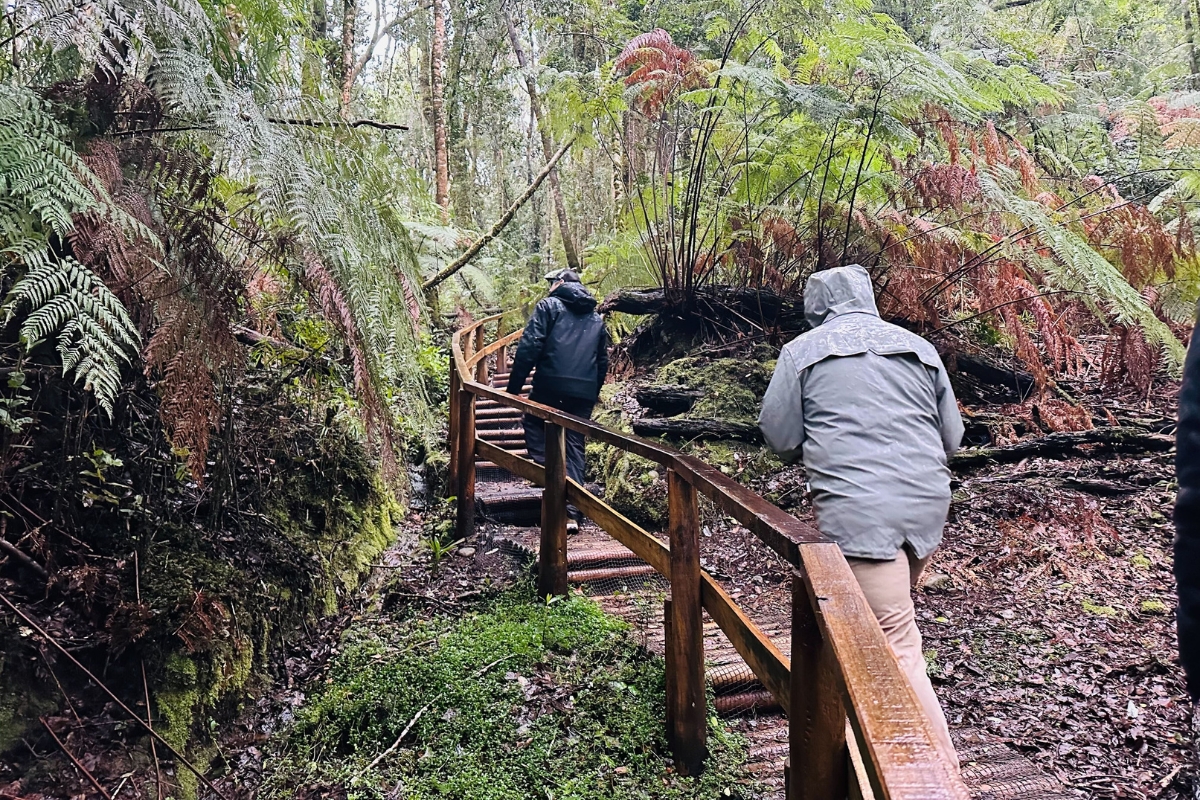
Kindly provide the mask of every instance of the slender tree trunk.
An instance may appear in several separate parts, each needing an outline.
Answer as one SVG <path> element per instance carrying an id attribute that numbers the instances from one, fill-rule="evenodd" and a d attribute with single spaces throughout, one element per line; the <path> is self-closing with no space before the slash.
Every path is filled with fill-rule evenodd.
<path id="1" fill-rule="evenodd" d="M 350 118 L 350 98 L 354 77 L 356 25 L 358 13 L 358 0 L 344 0 L 342 28 L 341 79 L 341 89 L 339 99 L 339 111 L 344 118 Z"/>
<path id="2" fill-rule="evenodd" d="M 1186 38 L 1188 45 L 1190 69 L 1190 76 L 1188 82 L 1188 89 L 1197 89 L 1200 73 L 1200 52 L 1198 52 L 1195 34 L 1195 21 L 1193 13 L 1193 7 L 1195 0 L 1183 0 L 1183 19 Z"/>
<path id="3" fill-rule="evenodd" d="M 433 0 L 433 33 L 431 47 L 431 85 L 435 172 L 435 202 L 441 207 L 443 222 L 449 222 L 449 174 L 447 144 L 447 128 L 445 112 L 445 67 L 446 21 L 444 0 Z"/>
<path id="4" fill-rule="evenodd" d="M 536 121 L 541 141 L 544 159 L 548 163 L 555 150 L 550 136 L 549 123 L 544 118 L 535 78 L 529 67 L 527 57 L 521 45 L 517 31 L 511 17 L 505 14 L 505 21 L 509 38 L 523 75 L 530 100 L 531 110 Z M 581 267 L 574 241 L 572 237 L 557 171 L 556 169 L 550 172 L 548 181 L 561 236 L 566 260 L 569 267 L 574 270 L 579 271 Z"/>
<path id="5" fill-rule="evenodd" d="M 313 0 L 312 9 L 312 17 L 313 31 L 316 39 L 323 39 L 327 37 L 329 24 L 328 21 L 328 9 L 326 0 Z"/>

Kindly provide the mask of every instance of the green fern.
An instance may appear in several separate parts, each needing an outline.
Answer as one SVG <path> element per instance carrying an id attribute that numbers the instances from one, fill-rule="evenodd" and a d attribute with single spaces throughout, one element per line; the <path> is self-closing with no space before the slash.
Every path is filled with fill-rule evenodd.
<path id="1" fill-rule="evenodd" d="M 74 226 L 73 219 L 79 214 L 98 213 L 114 219 L 133 235 L 155 241 L 149 231 L 111 203 L 101 183 L 66 142 L 67 131 L 49 115 L 42 100 L 31 92 L 8 86 L 0 86 L 0 243 L 3 256 L 0 271 L 14 266 L 20 276 L 4 302 L 3 310 L 9 320 L 25 312 L 19 335 L 28 349 L 54 336 L 65 374 L 71 374 L 95 394 L 102 407 L 111 415 L 120 383 L 120 366 L 136 351 L 138 335 L 124 306 L 95 274 L 72 258 L 56 256 L 50 240 L 64 241 Z"/>
<path id="2" fill-rule="evenodd" d="M 75 379 L 95 394 L 99 403 L 111 416 L 120 384 L 121 361 L 128 362 L 128 353 L 136 349 L 139 336 L 124 306 L 92 272 L 70 257 L 56 259 L 44 250 L 37 253 L 23 253 L 23 260 L 31 267 L 10 291 L 4 310 L 10 320 L 19 309 L 28 308 L 28 314 L 21 325 L 20 338 L 29 350 L 54 335 L 64 374 L 74 373 Z M 9 248 L 5 254 L 20 253 L 20 248 Z"/>

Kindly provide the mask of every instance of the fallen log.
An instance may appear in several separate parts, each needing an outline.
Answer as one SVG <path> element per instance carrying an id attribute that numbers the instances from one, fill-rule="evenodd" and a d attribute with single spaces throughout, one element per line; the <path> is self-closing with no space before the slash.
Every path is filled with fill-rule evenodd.
<path id="1" fill-rule="evenodd" d="M 987 384 L 1012 390 L 1021 398 L 1027 397 L 1036 384 L 1032 374 L 1024 371 L 1011 369 L 997 365 L 986 359 L 961 353 L 943 354 L 948 367 L 970 375 Z"/>
<path id="2" fill-rule="evenodd" d="M 1078 454 L 1081 447 L 1089 447 L 1088 455 L 1099 452 L 1110 453 L 1130 453 L 1163 452 L 1174 446 L 1174 437 L 1129 427 L 1106 427 L 1092 430 L 1073 432 L 1058 432 L 1003 447 L 969 449 L 959 452 L 950 459 L 950 467 L 957 472 L 966 471 L 991 464 L 1014 463 L 1030 458 L 1060 458 Z"/>
<path id="3" fill-rule="evenodd" d="M 635 398 L 640 405 L 665 416 L 672 416 L 684 413 L 690 410 L 694 405 L 705 393 L 703 389 L 692 389 L 685 386 L 672 384 L 656 384 L 637 387 L 634 392 Z"/>
<path id="4" fill-rule="evenodd" d="M 635 315 L 666 314 L 674 313 L 683 315 L 723 308 L 731 310 L 752 323 L 767 326 L 779 326 L 799 332 L 808 328 L 803 312 L 803 301 L 799 298 L 785 297 L 768 288 L 754 288 L 719 285 L 700 287 L 688 294 L 660 289 L 619 290 L 608 295 L 598 309 L 602 313 L 614 311 Z"/>
<path id="5" fill-rule="evenodd" d="M 753 443 L 763 443 L 762 433 L 756 425 L 710 419 L 648 419 L 644 418 L 633 422 L 632 426 L 635 433 L 641 436 L 660 437 L 675 440 L 735 440 Z"/>

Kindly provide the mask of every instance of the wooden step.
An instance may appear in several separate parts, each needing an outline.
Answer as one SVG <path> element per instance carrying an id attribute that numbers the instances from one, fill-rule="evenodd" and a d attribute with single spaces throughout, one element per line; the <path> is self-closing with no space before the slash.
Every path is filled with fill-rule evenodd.
<path id="1" fill-rule="evenodd" d="M 644 579 L 652 577 L 658 574 L 655 568 L 645 563 L 638 565 L 607 567 L 569 571 L 567 577 L 569 582 L 576 583 L 590 583 L 615 580 Z M 568 555 L 570 551 L 570 544 L 568 540 Z"/>

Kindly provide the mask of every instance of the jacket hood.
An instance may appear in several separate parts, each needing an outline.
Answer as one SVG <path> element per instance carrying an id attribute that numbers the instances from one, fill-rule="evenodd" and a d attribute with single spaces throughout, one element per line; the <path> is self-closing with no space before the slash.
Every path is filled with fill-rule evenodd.
<path id="1" fill-rule="evenodd" d="M 804 290 L 804 311 L 806 320 L 813 329 L 836 316 L 852 313 L 866 313 L 878 317 L 879 313 L 876 306 L 872 284 L 869 274 L 862 266 L 856 264 L 816 272 L 809 277 Z"/>
<path id="2" fill-rule="evenodd" d="M 595 309 L 597 302 L 594 296 L 582 283 L 566 282 L 552 292 L 550 296 L 554 297 L 562 301 L 571 312 L 578 314 L 586 314 Z"/>

